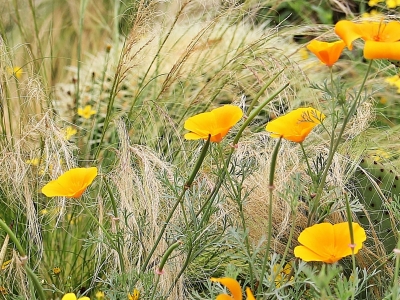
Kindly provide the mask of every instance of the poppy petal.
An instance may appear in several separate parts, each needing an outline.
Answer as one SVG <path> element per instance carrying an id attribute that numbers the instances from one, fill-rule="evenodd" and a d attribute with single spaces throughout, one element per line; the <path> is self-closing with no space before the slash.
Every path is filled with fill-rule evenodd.
<path id="1" fill-rule="evenodd" d="M 314 54 L 318 57 L 319 60 L 328 66 L 332 66 L 335 62 L 336 63 L 340 56 L 343 50 L 346 45 L 342 40 L 334 42 L 323 42 L 315 40 L 313 40 L 307 45 L 307 49 L 308 49 Z"/>
<path id="2" fill-rule="evenodd" d="M 344 223 L 339 223 L 334 225 L 335 243 L 335 255 L 344 257 L 352 254 L 352 250 L 350 246 L 351 242 L 350 232 L 349 228 L 349 224 L 346 222 L 342 222 Z M 354 240 L 354 253 L 356 254 L 363 247 L 363 243 L 366 239 L 366 235 L 364 229 L 360 225 L 356 223 L 352 223 Z"/>
<path id="3" fill-rule="evenodd" d="M 239 283 L 234 279 L 227 277 L 223 277 L 225 278 L 211 278 L 211 281 L 216 282 L 218 282 L 226 287 L 230 292 L 234 300 L 242 300 L 242 291 Z M 221 298 L 221 300 L 225 299 L 223 298 Z M 217 298 L 218 300 L 220 299 L 218 298 Z M 225 298 L 228 299 L 230 298 Z"/>
<path id="4" fill-rule="evenodd" d="M 48 197 L 63 196 L 70 198 L 76 198 L 80 197 L 88 186 L 92 183 L 94 179 L 97 175 L 97 167 L 91 167 L 89 168 L 75 168 L 68 171 L 64 173 L 55 180 L 51 181 L 45 185 L 42 189 L 42 193 Z"/>
<path id="5" fill-rule="evenodd" d="M 325 257 L 323 257 L 320 255 L 314 252 L 308 248 L 304 246 L 296 246 L 294 250 L 294 253 L 295 257 L 301 258 L 302 260 L 307 262 L 314 261 L 324 261 L 325 259 Z"/>
<path id="6" fill-rule="evenodd" d="M 246 291 L 247 300 L 255 300 L 255 298 L 249 287 L 248 288 L 247 286 Z"/>
<path id="7" fill-rule="evenodd" d="M 354 40 L 355 40 L 362 37 L 363 35 L 361 32 L 360 28 L 357 26 L 358 24 L 352 22 L 347 20 L 342 20 L 338 22 L 337 22 L 335 26 L 335 33 L 344 41 L 346 45 L 349 50 L 352 50 L 353 46 L 352 44 Z"/>
<path id="8" fill-rule="evenodd" d="M 371 41 L 367 41 L 365 42 L 364 51 L 364 57 L 367 59 L 385 59 L 400 60 L 400 42 L 381 42 Z"/>
<path id="9" fill-rule="evenodd" d="M 208 112 L 199 114 L 194 116 L 187 119 L 184 124 L 184 128 L 192 132 L 188 134 L 185 134 L 185 138 L 189 140 L 194 139 L 207 139 L 210 134 L 211 136 L 210 141 L 215 142 L 220 142 L 226 135 L 233 126 L 241 119 L 243 114 L 242 110 L 238 107 L 233 105 L 225 105 Z"/>
<path id="10" fill-rule="evenodd" d="M 381 31 L 380 36 L 380 41 L 389 42 L 393 42 L 400 41 L 400 22 L 396 21 L 393 21 L 386 24 L 385 25 Z"/>
<path id="11" fill-rule="evenodd" d="M 331 257 L 334 253 L 334 232 L 333 225 L 329 223 L 319 223 L 321 224 L 316 224 L 303 230 L 299 236 L 298 240 L 301 244 L 312 252 L 319 256 L 322 260 L 321 261 L 331 260 Z M 312 261 L 311 253 L 307 253 L 311 256 L 309 257 L 300 257 L 306 261 Z M 299 251 L 305 251 L 303 249 Z"/>
<path id="12" fill-rule="evenodd" d="M 274 137 L 282 137 L 287 140 L 295 142 L 302 142 L 316 125 L 320 124 L 325 117 L 326 116 L 314 108 L 309 107 L 305 108 L 299 108 L 290 112 L 271 121 L 266 125 L 266 130 L 272 133 L 271 136 Z"/>

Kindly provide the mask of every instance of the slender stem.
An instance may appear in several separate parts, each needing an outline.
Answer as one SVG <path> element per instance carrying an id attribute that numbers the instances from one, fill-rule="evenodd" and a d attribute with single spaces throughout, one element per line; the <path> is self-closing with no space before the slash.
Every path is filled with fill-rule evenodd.
<path id="1" fill-rule="evenodd" d="M 9 236 L 15 245 L 21 257 L 26 257 L 26 255 L 25 251 L 14 233 L 8 225 L 1 219 L 0 220 L 0 226 Z"/>
<path id="2" fill-rule="evenodd" d="M 26 255 L 26 253 L 18 239 L 14 233 L 8 225 L 1 219 L 0 220 L 0 225 L 1 229 L 5 231 L 8 235 L 15 245 L 21 257 L 21 260 L 23 260 L 22 265 L 23 265 L 28 276 L 32 282 L 39 296 L 39 300 L 46 300 L 46 298 L 42 287 L 36 275 L 25 262 L 29 259 Z"/>
<path id="3" fill-rule="evenodd" d="M 356 269 L 356 264 L 355 260 L 354 247 L 355 247 L 354 240 L 354 235 L 352 218 L 350 205 L 347 193 L 345 193 L 346 205 L 346 212 L 348 220 L 349 229 L 350 233 L 350 245 L 352 253 L 352 257 L 353 277 L 353 282 L 352 284 L 353 288 L 352 295 L 352 299 L 354 300 L 355 294 L 355 287 L 357 283 L 356 281 L 358 281 Z"/>
<path id="4" fill-rule="evenodd" d="M 396 257 L 395 262 L 394 274 L 393 281 L 392 298 L 393 300 L 397 300 L 398 298 L 398 292 L 399 284 L 398 280 L 400 267 L 400 232 L 398 232 L 398 242 L 397 247 L 394 251 Z"/>
<path id="5" fill-rule="evenodd" d="M 280 93 L 287 87 L 289 86 L 289 83 L 287 83 L 282 86 L 273 94 L 265 101 L 253 111 L 240 128 L 234 139 L 233 144 L 234 145 L 236 145 L 242 134 L 244 130 L 250 123 L 260 112 L 266 105 L 270 102 Z M 257 95 L 261 97 L 261 94 Z"/>
<path id="6" fill-rule="evenodd" d="M 26 265 L 25 266 L 25 270 L 27 274 L 31 280 L 35 288 L 37 293 L 38 293 L 39 297 L 40 300 L 46 300 L 46 299 L 43 288 L 40 283 L 38 278 L 34 272 Z"/>
<path id="7" fill-rule="evenodd" d="M 313 185 L 313 189 L 314 188 L 314 184 L 315 186 L 317 183 L 316 179 L 313 173 L 310 165 L 309 162 L 306 151 L 305 152 L 304 146 L 302 142 L 300 142 L 300 147 L 302 151 L 307 165 L 308 171 L 309 174 L 312 179 Z"/>
<path id="8" fill-rule="evenodd" d="M 276 164 L 282 137 L 280 137 L 276 145 L 272 154 L 271 161 L 270 171 L 269 176 L 269 192 L 268 223 L 267 240 L 267 244 L 261 272 L 260 277 L 260 283 L 257 290 L 257 300 L 259 299 L 259 295 L 261 291 L 263 284 L 263 280 L 266 269 L 267 262 L 269 258 L 269 253 L 272 236 L 272 220 L 273 200 L 274 180 Z"/>
<path id="9" fill-rule="evenodd" d="M 351 118 L 355 112 L 360 103 L 359 101 L 360 99 L 361 93 L 365 85 L 367 79 L 370 72 L 373 60 L 370 60 L 367 71 L 354 101 L 348 113 L 345 117 L 339 133 L 335 141 L 334 132 L 332 132 L 330 147 L 329 152 L 324 171 L 322 175 L 321 180 L 318 186 L 317 191 L 311 206 L 310 213 L 308 219 L 308 226 L 310 226 L 314 218 L 317 211 L 324 187 L 327 176 L 333 160 L 335 154 L 340 143 L 345 129 Z"/>
<path id="10" fill-rule="evenodd" d="M 180 195 L 177 199 L 174 205 L 170 211 L 155 241 L 152 248 L 146 258 L 141 268 L 141 272 L 145 271 L 149 262 L 157 247 L 168 225 L 178 206 L 181 202 L 187 190 L 188 190 L 197 174 L 203 162 L 210 144 L 210 139 L 211 137 L 210 134 L 208 139 L 204 145 L 197 162 L 189 178 L 185 184 L 182 191 Z"/>
<path id="11" fill-rule="evenodd" d="M 248 112 L 251 112 L 258 100 L 264 93 L 266 90 L 272 83 L 285 69 L 283 69 L 280 71 L 266 83 L 256 95 L 251 103 L 248 108 Z"/>

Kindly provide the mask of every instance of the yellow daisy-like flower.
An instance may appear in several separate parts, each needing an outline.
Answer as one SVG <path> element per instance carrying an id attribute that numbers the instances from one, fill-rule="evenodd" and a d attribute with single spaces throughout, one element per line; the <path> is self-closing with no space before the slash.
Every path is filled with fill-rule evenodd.
<path id="1" fill-rule="evenodd" d="M 25 162 L 30 165 L 34 166 L 38 166 L 40 161 L 40 159 L 38 158 L 32 158 L 34 159 L 26 160 Z"/>
<path id="2" fill-rule="evenodd" d="M 400 6 L 400 1 L 398 0 L 386 0 L 386 4 L 387 8 L 392 9 L 397 8 L 395 7 Z"/>
<path id="3" fill-rule="evenodd" d="M 69 126 L 65 128 L 64 132 L 64 136 L 65 140 L 71 140 L 69 139 L 77 133 L 77 129 L 71 126 Z"/>
<path id="4" fill-rule="evenodd" d="M 18 80 L 19 79 L 21 78 L 23 73 L 23 69 L 21 67 L 15 66 L 17 67 L 11 67 L 13 68 L 9 67 L 7 68 L 7 72 L 11 75 L 15 76 Z"/>
<path id="5" fill-rule="evenodd" d="M 54 275 L 58 275 L 62 272 L 61 271 L 60 267 L 54 267 L 53 269 L 53 273 Z"/>
<path id="6" fill-rule="evenodd" d="M 369 12 L 364 12 L 361 16 L 362 19 L 369 19 L 373 18 L 374 19 L 378 19 L 376 20 L 384 18 L 384 15 L 376 10 L 374 9 L 372 10 L 368 13 Z"/>
<path id="7" fill-rule="evenodd" d="M 366 238 L 365 230 L 358 223 L 352 223 L 354 239 L 354 244 L 351 244 L 350 231 L 348 222 L 344 222 L 333 225 L 328 223 L 316 224 L 303 230 L 297 239 L 301 245 L 294 248 L 294 254 L 295 256 L 307 262 L 313 261 L 329 263 L 334 263 L 347 256 L 351 255 L 353 250 L 355 254 L 361 249 Z"/>
<path id="8" fill-rule="evenodd" d="M 45 185 L 42 189 L 42 193 L 48 197 L 63 196 L 69 198 L 79 198 L 90 184 L 92 183 L 94 179 L 97 175 L 97 167 L 91 167 L 89 168 L 75 168 L 68 171 L 63 174 L 55 180 L 51 181 Z"/>
<path id="9" fill-rule="evenodd" d="M 228 289 L 231 294 L 231 296 L 227 294 L 221 294 L 216 297 L 216 300 L 242 300 L 242 291 L 239 283 L 234 279 L 227 277 L 223 277 L 225 278 L 211 278 L 211 281 L 216 282 L 217 282 L 223 285 Z M 247 286 L 246 291 L 247 300 L 255 300 L 255 298 L 251 291 L 249 287 L 248 288 Z"/>
<path id="10" fill-rule="evenodd" d="M 83 297 L 77 298 L 75 294 L 73 293 L 68 293 L 64 295 L 61 300 L 90 300 L 90 298 L 85 296 Z"/>
<path id="11" fill-rule="evenodd" d="M 128 293 L 128 300 L 139 300 L 140 294 L 139 290 L 135 289 L 134 289 L 132 293 L 133 294 Z"/>
<path id="12" fill-rule="evenodd" d="M 96 291 L 95 297 L 96 295 L 96 299 L 104 299 L 105 295 L 104 292 L 100 291 L 98 291 L 97 293 Z"/>
<path id="13" fill-rule="evenodd" d="M 86 119 L 90 119 L 92 115 L 96 114 L 96 111 L 92 109 L 93 108 L 89 105 L 87 105 L 83 108 L 78 108 L 78 115 Z"/>
<path id="14" fill-rule="evenodd" d="M 197 115 L 191 117 L 186 120 L 183 127 L 191 132 L 185 134 L 185 139 L 189 140 L 193 140 L 202 139 L 207 140 L 210 135 L 210 142 L 220 142 L 226 135 L 233 126 L 241 119 L 243 114 L 242 110 L 238 107 L 233 105 L 225 105 L 209 112 L 201 113 Z"/>
<path id="15" fill-rule="evenodd" d="M 304 140 L 315 126 L 321 123 L 325 117 L 325 115 L 319 111 L 313 108 L 310 107 L 306 108 L 299 108 L 288 113 L 288 114 L 279 117 L 269 122 L 266 127 L 266 131 L 271 132 L 271 137 L 277 138 L 281 137 L 287 140 L 299 143 L 304 141 Z"/>
<path id="16" fill-rule="evenodd" d="M 341 40 L 334 42 L 326 42 L 314 40 L 313 40 L 305 47 L 317 56 L 320 61 L 329 67 L 333 66 L 337 61 L 346 45 L 342 40 Z"/>
<path id="17" fill-rule="evenodd" d="M 293 275 L 290 279 L 288 278 L 290 274 L 292 271 L 292 267 L 290 263 L 286 263 L 285 265 L 276 276 L 275 279 L 275 286 L 279 288 L 283 282 L 292 281 L 293 279 Z M 273 266 L 273 270 L 275 274 L 278 270 L 279 265 L 277 264 Z"/>
<path id="18" fill-rule="evenodd" d="M 385 78 L 385 82 L 389 83 L 391 85 L 396 85 L 397 82 L 400 81 L 400 79 L 399 75 L 395 75 L 393 76 L 387 77 Z"/>

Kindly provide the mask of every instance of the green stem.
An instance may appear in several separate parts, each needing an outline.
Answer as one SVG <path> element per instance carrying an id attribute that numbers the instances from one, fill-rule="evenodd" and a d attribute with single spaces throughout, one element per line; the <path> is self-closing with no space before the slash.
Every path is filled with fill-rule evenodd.
<path id="1" fill-rule="evenodd" d="M 350 241 L 351 245 L 350 245 L 352 253 L 352 260 L 353 274 L 353 278 L 354 282 L 352 284 L 353 288 L 352 295 L 352 299 L 354 300 L 355 294 L 355 287 L 357 284 L 358 279 L 357 277 L 356 266 L 354 250 L 355 245 L 354 242 L 354 235 L 352 218 L 350 205 L 347 193 L 345 193 L 346 212 L 348 220 L 349 229 L 350 233 Z"/>
<path id="2" fill-rule="evenodd" d="M 233 144 L 234 145 L 236 145 L 242 134 L 245 129 L 250 123 L 260 112 L 266 105 L 270 102 L 280 93 L 287 87 L 289 86 L 289 83 L 287 83 L 282 86 L 273 94 L 265 101 L 259 106 L 256 108 L 254 110 L 246 120 L 240 128 L 234 139 Z M 259 97 L 262 95 L 260 94 L 257 96 Z M 259 98 L 254 98 L 257 99 Z"/>
<path id="3" fill-rule="evenodd" d="M 256 95 L 253 100 L 249 106 L 247 111 L 250 112 L 251 112 L 258 100 L 264 93 L 266 90 L 274 81 L 285 69 L 283 69 L 280 71 L 266 83 Z"/>
<path id="4" fill-rule="evenodd" d="M 0 226 L 9 236 L 15 245 L 21 257 L 26 257 L 26 255 L 25 251 L 14 233 L 8 225 L 1 219 L 0 220 Z"/>
<path id="5" fill-rule="evenodd" d="M 317 182 L 316 179 L 313 173 L 310 165 L 309 162 L 306 151 L 305 152 L 304 146 L 302 142 L 300 142 L 300 147 L 304 156 L 306 163 L 307 164 L 308 172 L 312 180 L 313 184 L 313 189 L 314 187 L 314 183 L 316 186 Z"/>
<path id="6" fill-rule="evenodd" d="M 8 225 L 1 219 L 0 220 L 0 226 L 8 235 L 15 245 L 23 262 L 22 263 L 28 276 L 32 282 L 39 296 L 39 300 L 46 300 L 46 298 L 42 287 L 36 275 L 35 274 L 26 263 L 26 262 L 28 258 L 25 251 L 14 233 Z"/>
<path id="7" fill-rule="evenodd" d="M 31 280 L 35 288 L 37 293 L 38 293 L 39 297 L 40 300 L 46 300 L 46 299 L 43 288 L 40 283 L 38 278 L 34 272 L 27 266 L 25 264 L 25 270 L 27 274 Z"/>
<path id="8" fill-rule="evenodd" d="M 234 151 L 237 144 L 243 132 L 254 118 L 258 115 L 263 108 L 270 102 L 282 91 L 289 85 L 289 82 L 277 90 L 274 94 L 264 101 L 261 105 L 254 109 L 240 128 L 234 139 L 232 143 L 233 146 L 226 160 L 226 165 L 229 165 L 231 159 Z M 206 206 L 210 204 L 216 196 L 216 195 L 222 184 L 226 176 L 226 172 L 223 172 L 218 178 L 218 180 L 214 188 L 207 199 L 196 214 L 196 218 L 204 210 Z M 260 92 L 256 98 L 261 96 Z"/>
<path id="9" fill-rule="evenodd" d="M 267 244 L 261 272 L 260 277 L 260 283 L 257 290 L 257 300 L 258 300 L 260 295 L 263 284 L 263 280 L 266 269 L 267 262 L 269 258 L 269 253 L 272 236 L 272 219 L 273 201 L 274 179 L 276 164 L 282 137 L 280 137 L 276 145 L 272 154 L 271 161 L 270 171 L 269 176 L 269 194 L 268 221 Z"/>
<path id="10" fill-rule="evenodd" d="M 400 268 L 400 232 L 398 232 L 398 242 L 396 250 L 395 248 L 394 250 L 396 258 L 395 261 L 394 275 L 393 280 L 392 299 L 393 300 L 397 300 L 398 298 L 398 290 L 399 284 L 398 280 Z"/>
<path id="11" fill-rule="evenodd" d="M 373 60 L 370 60 L 367 71 L 365 75 L 359 90 L 349 111 L 344 120 L 339 133 L 335 141 L 334 132 L 332 133 L 329 152 L 324 171 L 317 189 L 316 195 L 311 205 L 311 207 L 307 225 L 310 226 L 314 218 L 318 208 L 324 187 L 327 176 L 335 154 L 340 143 L 345 129 L 351 118 L 355 112 L 360 103 L 359 102 L 362 91 L 365 85 L 367 79 L 370 72 Z"/>
<path id="12" fill-rule="evenodd" d="M 141 272 L 145 271 L 149 262 L 157 247 L 168 225 L 178 206 L 181 202 L 187 190 L 188 190 L 197 174 L 203 162 L 210 144 L 210 140 L 211 136 L 209 135 L 208 139 L 204 145 L 197 162 L 189 178 L 185 184 L 181 193 L 165 220 L 163 225 L 153 246 L 146 258 L 141 268 Z"/>

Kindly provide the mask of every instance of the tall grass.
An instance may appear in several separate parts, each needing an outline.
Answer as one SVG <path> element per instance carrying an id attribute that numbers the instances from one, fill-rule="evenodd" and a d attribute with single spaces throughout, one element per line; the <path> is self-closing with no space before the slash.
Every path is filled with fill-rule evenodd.
<path id="1" fill-rule="evenodd" d="M 364 153 L 395 149 L 399 138 L 392 136 L 397 128 L 375 123 L 376 112 L 387 113 L 373 99 L 384 87 L 383 77 L 393 72 L 393 66 L 374 63 L 364 85 L 362 79 L 368 67 L 355 54 L 347 52 L 335 70 L 339 84 L 332 89 L 327 83 L 330 73 L 293 40 L 297 34 L 333 38 L 330 25 L 274 26 L 276 8 L 286 1 L 242 1 L 232 2 L 183 0 L 163 1 L 48 1 L 12 0 L 2 7 L 0 58 L 1 94 L 0 217 L 16 237 L 1 231 L 0 269 L 0 297 L 7 299 L 43 299 L 60 299 L 68 292 L 101 300 L 100 291 L 105 293 L 105 299 L 134 299 L 133 290 L 140 291 L 139 299 L 214 299 L 222 291 L 208 278 L 230 276 L 250 287 L 259 299 L 355 299 L 395 299 L 397 292 L 398 257 L 386 252 L 371 226 L 367 232 L 370 241 L 356 257 L 356 275 L 348 258 L 336 265 L 309 264 L 294 259 L 293 252 L 299 233 L 309 225 L 312 211 L 316 220 L 337 223 L 347 220 L 345 201 L 349 199 L 354 219 L 363 206 L 348 187 Z M 312 106 L 326 113 L 333 121 L 315 129 L 304 143 L 307 158 L 297 143 L 282 141 L 276 162 L 272 155 L 277 143 L 264 129 L 268 121 L 301 106 Z M 233 103 L 244 111 L 244 117 L 220 143 L 188 141 L 183 138 L 185 119 L 211 109 Z M 81 198 L 45 197 L 41 192 L 43 185 L 76 166 L 97 166 L 100 174 Z M 342 132 L 339 127 L 347 117 L 343 112 L 352 107 L 351 99 L 359 101 Z M 322 186 L 318 208 L 313 211 L 312 201 L 317 186 Z M 391 205 L 394 223 L 399 219 L 399 207 Z M 268 177 L 273 166 L 275 175 L 273 192 Z M 331 142 L 339 133 L 338 148 L 332 152 Z M 89 116 L 77 112 L 87 106 L 94 112 Z M 26 253 L 27 261 L 16 246 L 16 238 Z M 288 274 L 280 271 L 288 262 L 291 266 Z M 349 100 L 342 104 L 340 96 Z M 361 91 L 358 99 L 354 90 Z"/>

